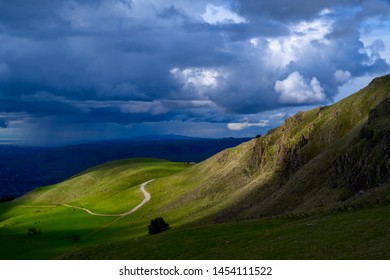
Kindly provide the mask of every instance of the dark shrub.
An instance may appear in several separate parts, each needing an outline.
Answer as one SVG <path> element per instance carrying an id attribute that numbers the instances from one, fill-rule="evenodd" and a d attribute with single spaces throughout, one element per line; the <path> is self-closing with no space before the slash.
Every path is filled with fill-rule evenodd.
<path id="1" fill-rule="evenodd" d="M 154 219 L 153 219 L 148 227 L 149 233 L 153 235 L 153 234 L 157 234 L 166 230 L 169 229 L 169 224 L 166 223 L 163 218 L 159 217 Z"/>

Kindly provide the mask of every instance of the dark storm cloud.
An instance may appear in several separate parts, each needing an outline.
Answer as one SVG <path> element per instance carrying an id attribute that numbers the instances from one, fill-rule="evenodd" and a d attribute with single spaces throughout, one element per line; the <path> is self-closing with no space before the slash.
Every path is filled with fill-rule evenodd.
<path id="1" fill-rule="evenodd" d="M 9 1 L 5 0 L 1 0 L 0 3 L 1 8 L 0 11 L 0 22 L 8 26 L 13 27 L 20 27 L 25 28 L 29 26 L 24 23 L 40 22 L 44 21 L 55 16 L 56 14 L 52 12 L 55 11 L 61 6 L 61 1 L 51 0 L 39 0 L 31 1 L 17 0 Z"/>
<path id="2" fill-rule="evenodd" d="M 322 0 L 320 1 L 304 0 L 293 1 L 287 0 L 260 1 L 256 0 L 236 0 L 236 9 L 245 15 L 252 18 L 265 17 L 271 18 L 278 21 L 291 21 L 310 20 L 316 18 L 321 11 L 327 8 L 340 7 L 358 7 L 366 0 Z"/>
<path id="3" fill-rule="evenodd" d="M 6 119 L 2 118 L 0 118 L 0 128 L 7 128 L 9 125 L 8 121 Z"/>
<path id="4" fill-rule="evenodd" d="M 169 7 L 164 8 L 160 11 L 156 11 L 156 15 L 161 18 L 166 19 L 175 19 L 188 20 L 189 18 L 184 11 L 177 9 L 174 5 L 170 5 Z"/>
<path id="5" fill-rule="evenodd" d="M 388 71 L 390 64 L 382 57 L 387 46 L 379 39 L 368 44 L 361 41 L 362 33 L 374 30 L 386 22 L 390 13 L 389 0 L 353 0 L 295 1 L 285 0 L 263 1 L 248 0 L 222 1 L 195 1 L 87 0 L 38 0 L 34 1 L 20 0 L 10 1 L 0 0 L 0 113 L 28 115 L 32 119 L 50 119 L 51 127 L 55 127 L 55 123 L 115 123 L 120 125 L 147 122 L 181 121 L 186 122 L 238 122 L 244 114 L 253 114 L 283 107 L 330 102 L 338 92 L 338 88 L 353 78 Z"/>

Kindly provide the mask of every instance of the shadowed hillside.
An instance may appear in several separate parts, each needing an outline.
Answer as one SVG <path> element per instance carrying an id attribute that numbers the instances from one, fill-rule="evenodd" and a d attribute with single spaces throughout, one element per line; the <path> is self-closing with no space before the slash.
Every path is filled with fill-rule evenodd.
<path id="1" fill-rule="evenodd" d="M 244 219 L 278 215 L 291 212 L 300 212 L 321 207 L 325 207 L 352 199 L 359 194 L 367 194 L 390 180 L 390 151 L 389 147 L 390 133 L 390 76 L 385 76 L 374 80 L 365 88 L 353 95 L 331 106 L 321 107 L 305 112 L 301 112 L 287 119 L 281 126 L 270 131 L 264 136 L 242 144 L 237 147 L 223 151 L 204 162 L 172 177 L 166 179 L 161 184 L 184 186 L 187 191 L 172 203 L 172 208 L 188 207 L 188 203 L 203 206 L 196 212 L 200 217 L 203 210 L 211 215 L 212 219 L 219 222 L 234 219 Z"/>

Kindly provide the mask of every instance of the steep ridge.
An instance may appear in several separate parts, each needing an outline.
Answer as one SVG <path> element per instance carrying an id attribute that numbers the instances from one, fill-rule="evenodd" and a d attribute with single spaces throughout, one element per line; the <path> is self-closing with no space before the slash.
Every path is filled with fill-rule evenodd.
<path id="1" fill-rule="evenodd" d="M 327 206 L 350 199 L 371 189 L 376 188 L 390 181 L 390 75 L 373 80 L 366 88 L 331 106 L 319 107 L 309 111 L 299 113 L 285 120 L 283 124 L 264 135 L 242 144 L 235 148 L 225 150 L 196 166 L 170 177 L 156 182 L 162 185 L 167 185 L 182 192 L 168 207 L 162 208 L 163 212 L 175 211 L 186 208 L 191 210 L 200 220 L 202 216 L 208 216 L 207 220 L 220 222 L 229 220 L 254 218 L 277 215 Z"/>

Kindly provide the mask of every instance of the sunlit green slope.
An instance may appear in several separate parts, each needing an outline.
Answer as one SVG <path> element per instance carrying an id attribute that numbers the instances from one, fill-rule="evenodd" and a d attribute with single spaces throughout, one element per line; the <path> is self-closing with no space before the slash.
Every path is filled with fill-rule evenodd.
<path id="1" fill-rule="evenodd" d="M 109 240 L 114 241 L 145 234 L 145 222 L 137 213 L 127 216 L 94 216 L 76 207 L 67 207 L 63 205 L 83 207 L 97 213 L 114 215 L 123 213 L 133 208 L 143 201 L 144 197 L 140 189 L 140 184 L 151 179 L 170 175 L 189 167 L 189 164 L 177 163 L 154 159 L 131 159 L 111 162 L 86 171 L 60 184 L 37 189 L 14 201 L 0 204 L 0 259 L 18 259 L 55 258 L 70 250 L 103 243 Z M 41 232 L 35 235 L 27 233 L 30 228 L 35 228 Z M 142 230 L 129 224 L 139 220 Z M 153 197 L 153 201 L 158 199 Z"/>

